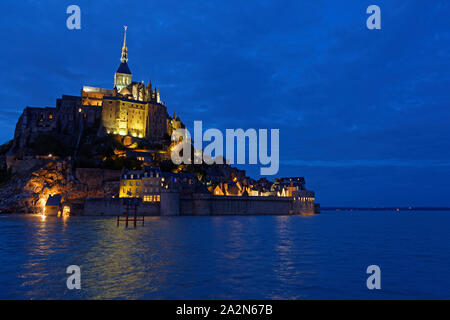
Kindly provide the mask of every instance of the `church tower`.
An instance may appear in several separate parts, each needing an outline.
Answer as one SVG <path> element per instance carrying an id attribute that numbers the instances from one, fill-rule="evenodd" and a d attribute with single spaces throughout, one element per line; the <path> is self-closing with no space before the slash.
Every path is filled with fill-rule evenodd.
<path id="1" fill-rule="evenodd" d="M 127 57 L 126 34 L 127 26 L 124 26 L 125 31 L 124 36 L 124 41 L 123 43 L 121 59 L 120 58 L 121 63 L 116 73 L 115 74 L 114 81 L 114 85 L 117 89 L 119 92 L 124 88 L 131 84 L 132 80 L 132 75 L 127 63 L 128 59 Z"/>

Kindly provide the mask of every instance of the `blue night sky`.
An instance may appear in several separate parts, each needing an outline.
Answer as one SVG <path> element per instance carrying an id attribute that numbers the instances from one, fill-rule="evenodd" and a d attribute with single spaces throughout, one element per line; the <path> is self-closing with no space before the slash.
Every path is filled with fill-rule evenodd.
<path id="1" fill-rule="evenodd" d="M 309 188 L 316 191 L 318 201 L 324 206 L 450 206 L 449 186 L 450 176 L 450 66 L 450 4 L 445 0 L 399 1 L 366 0 L 326 1 L 178 1 L 1 1 L 1 49 L 0 121 L 3 128 L 0 137 L 2 144 L 13 137 L 15 124 L 25 106 L 55 106 L 55 100 L 63 94 L 79 95 L 82 85 L 112 88 L 114 74 L 119 64 L 123 35 L 123 25 L 128 25 L 128 61 L 134 80 L 149 80 L 158 87 L 171 115 L 174 110 L 190 128 L 195 120 L 203 120 L 204 127 L 229 128 L 280 128 L 280 176 L 305 176 Z M 382 13 L 382 31 L 366 29 L 366 8 L 372 4 L 380 5 Z M 71 4 L 80 5 L 82 15 L 81 30 L 67 30 L 66 25 L 66 7 Z M 251 176 L 258 177 L 259 167 L 245 167 Z"/>

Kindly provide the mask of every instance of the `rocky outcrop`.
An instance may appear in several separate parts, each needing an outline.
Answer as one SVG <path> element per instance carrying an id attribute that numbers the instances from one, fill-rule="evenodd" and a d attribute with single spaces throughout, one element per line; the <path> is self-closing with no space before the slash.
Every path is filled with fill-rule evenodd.
<path id="1" fill-rule="evenodd" d="M 18 213 L 32 212 L 30 205 L 27 200 L 28 200 L 28 195 L 22 192 L 23 188 L 26 183 L 26 178 L 17 178 L 12 179 L 5 184 L 0 187 L 0 208 L 1 212 L 20 212 Z"/>
<path id="2" fill-rule="evenodd" d="M 62 195 L 62 201 L 67 202 L 70 197 L 69 195 L 75 187 L 75 181 L 68 181 L 67 176 L 67 167 L 65 162 L 50 162 L 44 167 L 36 171 L 32 172 L 30 177 L 23 189 L 23 193 L 28 196 L 27 202 L 28 202 L 27 208 L 31 207 L 33 212 L 42 212 L 49 195 Z"/>
<path id="3" fill-rule="evenodd" d="M 20 170 L 13 170 L 14 174 L 4 185 L 0 186 L 0 211 L 5 212 L 34 213 L 42 213 L 46 202 L 50 195 L 61 195 L 63 203 L 68 204 L 71 208 L 71 214 L 77 214 L 78 210 L 82 211 L 84 202 L 87 197 L 111 197 L 118 194 L 119 187 L 120 171 L 96 169 L 85 169 L 79 168 L 75 170 L 75 177 L 72 173 L 72 169 L 69 161 L 63 160 L 54 160 L 52 161 L 47 159 L 46 163 L 24 170 L 23 166 Z"/>

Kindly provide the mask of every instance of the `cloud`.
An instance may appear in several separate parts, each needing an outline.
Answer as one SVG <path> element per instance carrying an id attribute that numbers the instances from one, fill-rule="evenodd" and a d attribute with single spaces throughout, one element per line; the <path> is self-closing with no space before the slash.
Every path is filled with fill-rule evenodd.
<path id="1" fill-rule="evenodd" d="M 426 171 L 445 169 L 450 159 L 450 127 L 447 122 L 450 117 L 450 22 L 443 13 L 450 10 L 449 1 L 411 1 L 400 4 L 385 0 L 378 0 L 382 11 L 382 31 L 368 31 L 365 25 L 367 1 L 248 1 L 181 1 L 170 0 L 162 2 L 131 1 L 125 6 L 117 0 L 107 2 L 79 0 L 82 15 L 82 30 L 69 32 L 65 26 L 67 3 L 59 1 L 21 1 L 0 3 L 0 11 L 9 13 L 0 21 L 1 39 L 6 45 L 0 63 L 3 76 L 0 80 L 0 95 L 2 103 L 0 122 L 16 124 L 18 113 L 26 106 L 53 106 L 60 94 L 78 94 L 83 85 L 112 87 L 114 73 L 118 66 L 122 42 L 122 25 L 127 24 L 129 64 L 135 80 L 149 80 L 158 87 L 171 115 L 174 110 L 189 127 L 194 120 L 203 120 L 204 127 L 231 128 L 280 128 L 280 158 L 288 174 L 298 175 L 294 168 L 309 168 L 311 175 L 337 179 L 336 169 L 352 171 L 357 167 L 373 170 L 387 178 L 398 170 L 420 170 L 425 177 Z M 14 126 L 10 125 L 0 133 L 0 139 L 7 141 L 13 136 Z M 327 181 L 320 179 L 320 184 L 313 185 L 318 191 L 326 189 Z M 439 175 L 435 174 L 429 184 L 440 186 Z M 364 185 L 364 181 L 352 181 L 356 187 Z M 365 171 L 356 171 L 362 178 Z M 412 190 L 405 187 L 405 195 Z"/>

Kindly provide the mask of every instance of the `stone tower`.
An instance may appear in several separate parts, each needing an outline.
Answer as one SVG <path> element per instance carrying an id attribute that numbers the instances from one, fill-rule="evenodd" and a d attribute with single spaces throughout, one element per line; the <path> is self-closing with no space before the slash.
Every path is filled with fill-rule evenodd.
<path id="1" fill-rule="evenodd" d="M 125 31 L 124 34 L 124 40 L 122 49 L 121 60 L 120 58 L 121 63 L 116 73 L 115 74 L 114 81 L 114 85 L 117 89 L 119 92 L 124 88 L 131 84 L 132 80 L 132 75 L 127 63 L 128 59 L 127 57 L 126 34 L 127 26 L 124 26 Z"/>

